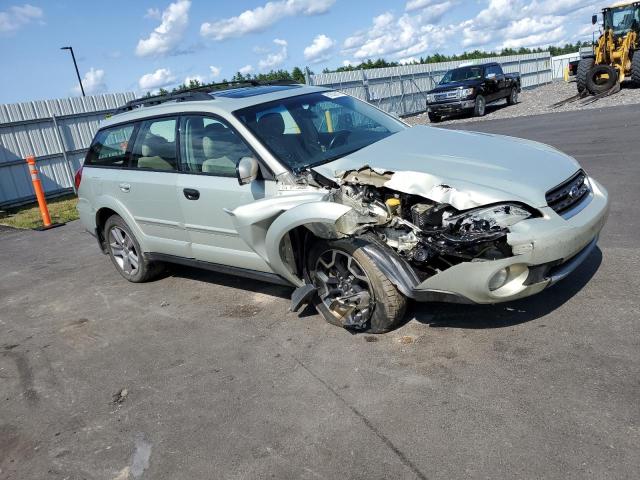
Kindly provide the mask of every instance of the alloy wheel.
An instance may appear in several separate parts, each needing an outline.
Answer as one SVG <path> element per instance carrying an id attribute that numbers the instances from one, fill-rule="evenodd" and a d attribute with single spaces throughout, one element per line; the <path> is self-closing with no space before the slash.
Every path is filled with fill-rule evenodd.
<path id="1" fill-rule="evenodd" d="M 346 327 L 357 328 L 363 328 L 370 319 L 375 301 L 370 281 L 364 270 L 354 257 L 343 251 L 331 249 L 324 252 L 317 260 L 314 273 L 315 284 L 318 288 L 318 294 L 321 301 L 335 318 Z"/>
<path id="2" fill-rule="evenodd" d="M 511 96 L 511 100 L 513 104 L 517 103 L 518 99 L 518 93 L 516 89 L 512 89 Z"/>
<path id="3" fill-rule="evenodd" d="M 116 263 L 123 272 L 131 276 L 137 273 L 139 266 L 139 257 L 134 243 L 130 235 L 125 230 L 115 225 L 110 231 L 109 238 L 110 242 L 109 243 L 111 253 Z"/>
<path id="4" fill-rule="evenodd" d="M 484 98 L 482 97 L 478 97 L 477 101 L 478 103 L 478 112 L 479 116 L 484 116 L 486 107 L 486 102 Z"/>

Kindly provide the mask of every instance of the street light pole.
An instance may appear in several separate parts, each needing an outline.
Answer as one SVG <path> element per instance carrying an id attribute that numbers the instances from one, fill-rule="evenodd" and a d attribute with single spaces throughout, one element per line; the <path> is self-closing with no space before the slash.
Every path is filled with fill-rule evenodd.
<path id="1" fill-rule="evenodd" d="M 73 48 L 69 46 L 66 47 L 61 47 L 62 50 L 69 50 L 71 53 L 72 58 L 75 68 L 80 87 L 82 94 L 84 98 L 85 94 L 78 68 L 77 64 L 73 50 Z"/>

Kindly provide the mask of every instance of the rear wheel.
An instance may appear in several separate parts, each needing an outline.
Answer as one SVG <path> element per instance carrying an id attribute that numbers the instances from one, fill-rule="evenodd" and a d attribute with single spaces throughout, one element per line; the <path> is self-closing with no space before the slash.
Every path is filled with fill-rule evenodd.
<path id="1" fill-rule="evenodd" d="M 314 302 L 317 310 L 329 323 L 346 328 L 374 333 L 384 333 L 398 326 L 402 320 L 406 307 L 407 300 L 396 288 L 361 247 L 367 244 L 364 240 L 338 240 L 334 241 L 320 241 L 313 246 L 308 257 L 307 271 L 310 280 L 319 290 Z"/>
<path id="2" fill-rule="evenodd" d="M 112 215 L 106 222 L 104 232 L 104 237 L 106 242 L 109 255 L 118 272 L 127 280 L 134 283 L 140 283 L 150 280 L 159 274 L 162 269 L 162 265 L 148 261 L 142 251 L 138 242 L 128 226 L 120 216 L 116 215 Z"/>
<path id="3" fill-rule="evenodd" d="M 486 111 L 486 100 L 482 95 L 478 95 L 476 98 L 474 112 L 474 116 L 477 117 L 482 117 L 485 115 Z"/>
<path id="4" fill-rule="evenodd" d="M 590 70 L 594 67 L 595 63 L 595 58 L 584 58 L 579 61 L 576 77 L 577 88 L 579 93 L 581 93 L 586 90 L 587 86 L 587 78 Z"/>
<path id="5" fill-rule="evenodd" d="M 618 79 L 618 73 L 616 69 L 609 65 L 595 65 L 589 72 L 587 79 L 587 90 L 591 93 L 595 95 L 605 92 L 614 87 Z"/>
<path id="6" fill-rule="evenodd" d="M 633 57 L 632 61 L 631 72 L 631 78 L 633 82 L 634 82 L 636 86 L 640 87 L 640 50 L 636 50 Z"/>
<path id="7" fill-rule="evenodd" d="M 515 87 L 513 87 L 510 92 L 509 96 L 507 98 L 507 104 L 510 105 L 514 105 L 518 103 L 518 89 Z"/>
<path id="8" fill-rule="evenodd" d="M 431 123 L 439 123 L 442 119 L 443 118 L 439 115 L 435 113 L 429 111 L 428 116 Z"/>

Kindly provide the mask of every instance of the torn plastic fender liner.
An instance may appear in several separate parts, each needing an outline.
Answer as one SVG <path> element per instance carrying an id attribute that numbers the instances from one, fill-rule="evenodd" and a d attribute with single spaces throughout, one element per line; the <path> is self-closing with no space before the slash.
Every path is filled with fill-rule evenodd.
<path id="1" fill-rule="evenodd" d="M 300 204 L 288 210 L 275 219 L 269 228 L 264 242 L 265 260 L 275 272 L 298 287 L 305 283 L 286 265 L 280 254 L 280 245 L 286 233 L 299 226 L 312 226 L 316 224 L 322 224 L 331 232 L 338 234 L 335 225 L 338 220 L 352 209 L 344 205 L 332 202 L 322 201 Z"/>

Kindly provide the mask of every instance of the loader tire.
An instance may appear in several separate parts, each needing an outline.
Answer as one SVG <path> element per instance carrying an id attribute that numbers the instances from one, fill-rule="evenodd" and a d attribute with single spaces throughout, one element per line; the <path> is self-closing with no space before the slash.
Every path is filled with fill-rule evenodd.
<path id="1" fill-rule="evenodd" d="M 581 93 L 586 90 L 587 86 L 587 78 L 590 70 L 594 67 L 595 63 L 595 59 L 587 57 L 580 60 L 578 65 L 576 77 L 577 88 L 579 93 Z"/>
<path id="2" fill-rule="evenodd" d="M 632 61 L 631 72 L 631 78 L 634 83 L 637 87 L 640 87 L 640 50 L 636 50 L 633 57 Z"/>
<path id="3" fill-rule="evenodd" d="M 595 95 L 606 92 L 615 86 L 618 80 L 618 73 L 616 69 L 609 65 L 595 65 L 589 72 L 587 79 L 587 89 L 590 93 Z M 606 74 L 609 78 L 602 78 L 601 76 Z"/>

